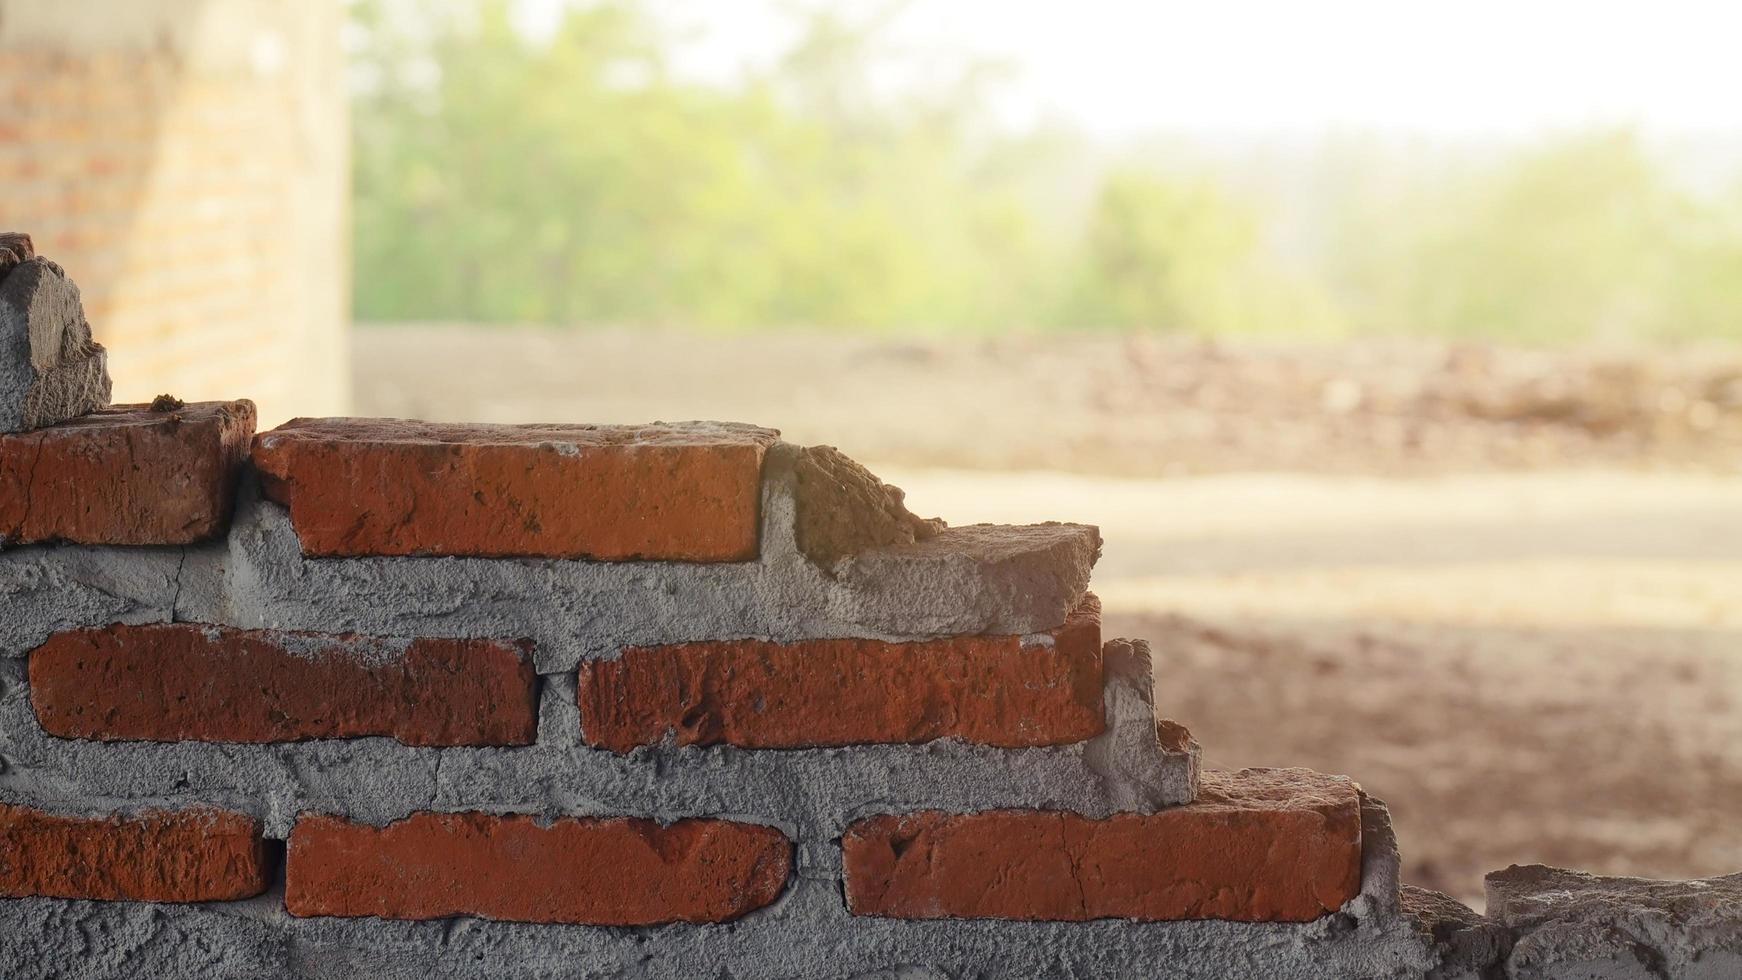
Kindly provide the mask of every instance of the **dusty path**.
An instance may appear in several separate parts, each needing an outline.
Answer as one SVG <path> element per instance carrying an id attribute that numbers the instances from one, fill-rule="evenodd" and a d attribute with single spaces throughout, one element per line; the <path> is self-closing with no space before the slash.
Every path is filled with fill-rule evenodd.
<path id="1" fill-rule="evenodd" d="M 1742 870 L 1742 481 L 1724 443 L 1704 442 L 1700 466 L 1687 467 L 1688 442 L 1661 443 L 1638 425 L 1610 438 L 1591 428 L 1609 402 L 1590 392 L 1573 399 L 1577 425 L 1506 424 L 1456 415 L 1416 422 L 1381 411 L 1312 410 L 1323 374 L 1274 359 L 1255 366 L 1217 355 L 1188 362 L 1210 394 L 1168 401 L 1170 361 L 1147 367 L 1104 343 L 1027 349 L 1021 343 L 947 348 L 827 337 L 691 341 L 668 337 L 394 329 L 358 331 L 358 413 L 499 421 L 728 417 L 780 426 L 797 442 L 832 441 L 907 489 L 914 509 L 958 522 L 1062 519 L 1100 523 L 1108 543 L 1094 583 L 1109 608 L 1109 630 L 1156 643 L 1163 712 L 1191 726 L 1215 765 L 1301 765 L 1353 775 L 1395 808 L 1410 880 L 1478 900 L 1483 871 L 1534 860 L 1618 873 L 1684 877 Z M 1360 385 L 1437 390 L 1396 365 L 1375 362 L 1353 376 Z M 1581 376 L 1538 358 L 1541 377 Z M 998 471 L 1046 466 L 1104 475 Z M 1571 459 L 1594 470 L 1543 470 Z"/>

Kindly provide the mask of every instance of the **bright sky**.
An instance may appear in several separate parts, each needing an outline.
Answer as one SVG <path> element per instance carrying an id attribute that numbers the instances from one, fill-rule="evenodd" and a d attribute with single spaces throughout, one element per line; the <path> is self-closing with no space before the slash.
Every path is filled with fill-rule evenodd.
<path id="1" fill-rule="evenodd" d="M 912 0 L 896 22 L 893 35 L 924 64 L 956 61 L 964 52 L 1009 61 L 1019 70 L 1003 110 L 1016 122 L 1058 116 L 1103 137 L 1179 128 L 1275 134 L 1312 133 L 1335 127 L 1414 131 L 1435 135 L 1517 134 L 1547 127 L 1634 122 L 1663 133 L 1742 134 L 1742 3 L 1659 0 L 1616 3 L 1549 0 L 1195 0 L 1186 3 L 1133 0 Z M 694 75 L 730 77 L 739 65 L 766 58 L 791 38 L 780 0 L 650 0 L 678 20 L 705 28 L 704 38 L 683 51 L 677 67 Z M 864 2 L 837 0 L 848 11 L 871 11 Z M 562 0 L 527 0 L 534 8 Z"/>

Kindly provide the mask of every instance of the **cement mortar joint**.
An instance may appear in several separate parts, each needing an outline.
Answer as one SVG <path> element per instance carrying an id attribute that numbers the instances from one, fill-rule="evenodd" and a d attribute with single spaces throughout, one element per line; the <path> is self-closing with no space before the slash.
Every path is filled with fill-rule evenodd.
<path id="1" fill-rule="evenodd" d="M 0 552 L 0 596 L 17 614 L 0 623 L 0 656 L 22 656 L 58 630 L 117 623 L 194 622 L 248 629 L 357 633 L 375 637 L 531 638 L 540 673 L 569 672 L 585 659 L 615 658 L 625 646 L 722 639 L 793 640 L 842 637 L 907 640 L 967 633 L 1015 634 L 1042 644 L 1082 598 L 1101 544 L 1095 528 L 1075 525 L 955 529 L 918 545 L 877 549 L 842 560 L 827 573 L 802 555 L 794 538 L 794 446 L 775 444 L 764 462 L 760 558 L 730 563 L 630 562 L 415 557 L 310 559 L 303 556 L 285 510 L 260 499 L 252 479 L 244 479 L 235 520 L 224 540 L 178 549 L 33 546 Z"/>

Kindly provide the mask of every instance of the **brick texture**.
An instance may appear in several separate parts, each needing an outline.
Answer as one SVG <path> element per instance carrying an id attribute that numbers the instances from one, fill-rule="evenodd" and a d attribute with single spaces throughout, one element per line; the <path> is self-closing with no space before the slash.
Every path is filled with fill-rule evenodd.
<path id="1" fill-rule="evenodd" d="M 394 420 L 297 420 L 255 439 L 254 455 L 268 498 L 286 505 L 305 554 L 320 556 L 393 555 L 517 556 L 613 560 L 648 559 L 731 561 L 752 559 L 758 554 L 761 468 L 764 452 L 778 434 L 754 427 L 716 423 L 642 426 L 542 425 L 455 425 Z"/>
<path id="2" fill-rule="evenodd" d="M 341 412 L 346 402 L 349 235 L 346 89 L 338 35 L 346 14 L 339 0 L 228 0 L 195 17 L 187 3 L 147 0 L 112 15 L 106 4 L 2 3 L 7 30 L 0 31 L 0 211 L 6 227 L 32 232 L 38 251 L 60 262 L 79 284 L 98 339 L 109 347 L 118 400 L 143 401 L 167 390 L 196 401 L 247 393 L 275 423 L 296 411 Z M 258 60 L 269 42 L 271 67 Z"/>
<path id="3" fill-rule="evenodd" d="M 53 815 L 26 807 L 0 804 L 0 896 L 172 902 L 226 901 L 259 895 L 267 887 L 268 871 L 258 821 L 242 814 L 206 809 L 173 812 L 153 811 L 129 817 L 87 818 Z"/>
<path id="4" fill-rule="evenodd" d="M 523 745 L 536 739 L 537 685 L 528 643 L 426 638 L 407 641 L 241 630 L 183 623 L 70 631 L 55 635 L 30 655 L 31 702 L 44 729 L 57 736 L 109 740 L 268 742 L 310 738 L 388 735 L 410 745 Z"/>
<path id="5" fill-rule="evenodd" d="M 231 517 L 236 479 L 254 428 L 255 412 L 251 401 L 189 404 L 173 410 L 155 411 L 145 406 L 118 406 L 32 432 L 0 436 L 0 540 L 9 545 L 54 541 L 102 545 L 176 545 L 196 542 L 225 532 Z"/>
<path id="6" fill-rule="evenodd" d="M 1247 770 L 1234 773 L 1206 773 L 1199 802 L 1150 814 L 1122 814 L 1100 821 L 1054 811 L 996 811 L 959 815 L 931 811 L 870 818 L 853 824 L 842 838 L 847 900 L 853 914 L 909 918 L 987 918 L 1076 921 L 1103 918 L 1170 920 L 1203 918 L 1276 922 L 1309 921 L 1334 910 L 1359 893 L 1362 844 L 1359 793 L 1349 780 L 1298 770 Z"/>
<path id="7" fill-rule="evenodd" d="M 589 744 L 622 752 L 671 737 L 680 745 L 730 744 L 755 749 L 871 743 L 915 743 L 953 735 L 977 743 L 1011 747 L 1077 742 L 1098 735 L 1104 728 L 1099 602 L 1090 594 L 1047 642 L 1025 643 L 1020 636 L 960 636 L 908 644 L 864 639 L 826 639 L 776 643 L 755 640 L 711 641 L 625 649 L 618 660 L 584 662 L 578 674 L 577 692 L 584 738 Z"/>
<path id="8" fill-rule="evenodd" d="M 425 919 L 461 915 L 526 922 L 620 925 L 729 921 L 770 903 L 779 895 L 792 867 L 791 843 L 774 828 L 710 819 L 683 820 L 665 827 L 644 819 L 558 819 L 544 826 L 529 817 L 463 813 L 420 813 L 381 828 L 329 816 L 306 815 L 299 819 L 288 842 L 285 904 L 297 916 L 377 916 L 394 919 Z"/>

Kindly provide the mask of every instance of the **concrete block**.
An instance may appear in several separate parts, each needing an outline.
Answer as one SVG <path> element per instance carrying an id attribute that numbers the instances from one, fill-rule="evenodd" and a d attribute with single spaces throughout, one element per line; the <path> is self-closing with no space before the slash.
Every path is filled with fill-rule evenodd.
<path id="1" fill-rule="evenodd" d="M 52 425 L 107 406 L 112 395 L 104 348 L 94 341 L 76 286 L 57 265 L 30 252 L 26 237 L 21 246 L 14 235 L 4 250 L 8 259 L 0 265 L 0 433 L 25 432 Z"/>
<path id="2" fill-rule="evenodd" d="M 1446 895 L 1405 884 L 1401 890 L 1403 912 L 1431 939 L 1438 963 L 1425 980 L 1500 980 L 1503 964 L 1512 942 L 1511 933 L 1499 924 L 1488 919 Z"/>
<path id="3" fill-rule="evenodd" d="M 1682 881 L 1596 876 L 1537 865 L 1514 866 L 1486 877 L 1489 916 L 1513 932 L 1516 940 L 1506 961 L 1507 975 L 1515 980 L 1732 980 L 1742 976 L 1742 875 Z"/>

